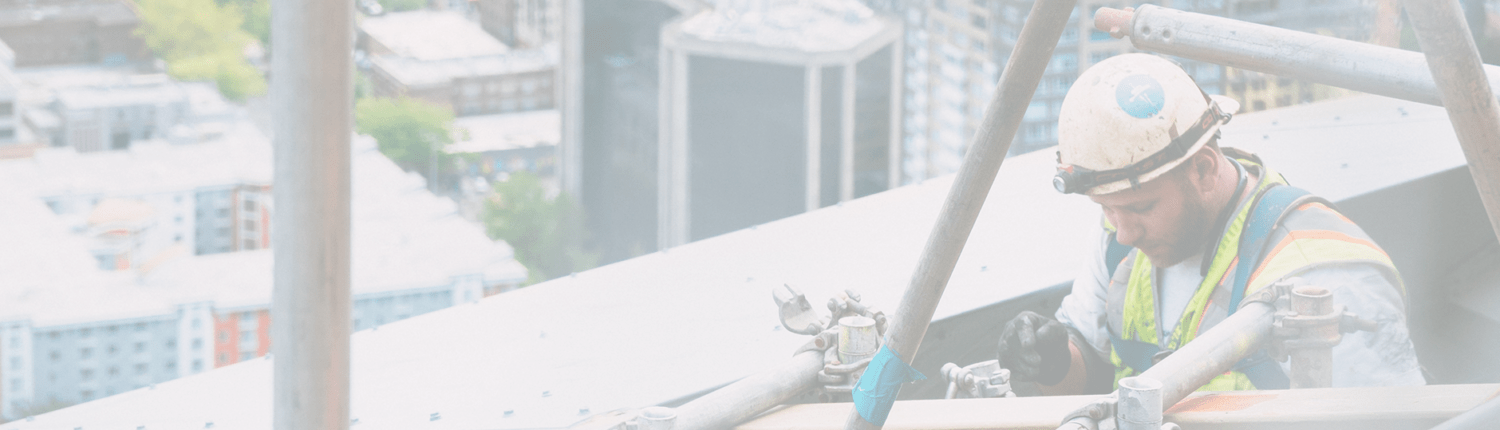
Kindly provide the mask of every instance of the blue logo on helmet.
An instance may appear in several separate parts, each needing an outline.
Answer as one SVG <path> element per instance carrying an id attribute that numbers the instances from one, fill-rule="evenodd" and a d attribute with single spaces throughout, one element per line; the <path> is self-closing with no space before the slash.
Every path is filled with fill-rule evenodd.
<path id="1" fill-rule="evenodd" d="M 1141 74 L 1126 77 L 1117 84 L 1116 94 L 1118 105 L 1128 114 L 1137 118 L 1147 118 L 1157 114 L 1163 108 L 1165 100 L 1164 92 L 1160 84 L 1153 78 L 1147 75 Z"/>

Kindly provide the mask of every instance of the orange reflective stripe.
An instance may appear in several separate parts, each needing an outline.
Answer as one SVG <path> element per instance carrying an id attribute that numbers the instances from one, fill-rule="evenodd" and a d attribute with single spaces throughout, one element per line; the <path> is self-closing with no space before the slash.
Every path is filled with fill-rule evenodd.
<path id="1" fill-rule="evenodd" d="M 1342 214 L 1335 210 L 1320 202 L 1312 202 L 1302 206 L 1297 209 L 1299 211 L 1305 211 L 1311 209 L 1320 209 L 1336 216 L 1343 221 L 1352 225 L 1355 225 L 1355 223 Z"/>
<path id="2" fill-rule="evenodd" d="M 1335 240 L 1367 246 L 1389 259 L 1389 257 L 1380 247 L 1369 241 L 1352 237 L 1340 232 L 1325 230 L 1305 230 L 1301 231 L 1292 231 L 1269 253 L 1265 254 L 1258 268 L 1252 274 L 1250 279 L 1257 279 L 1274 258 L 1278 254 L 1287 246 L 1299 239 L 1322 239 Z"/>

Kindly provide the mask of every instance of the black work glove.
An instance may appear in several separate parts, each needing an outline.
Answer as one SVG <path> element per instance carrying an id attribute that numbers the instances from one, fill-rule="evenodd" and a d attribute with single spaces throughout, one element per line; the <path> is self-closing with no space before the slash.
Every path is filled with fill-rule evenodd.
<path id="1" fill-rule="evenodd" d="M 1071 354 L 1069 348 L 1069 333 L 1066 327 L 1057 321 L 1026 310 L 1007 323 L 999 342 L 999 352 L 998 357 L 1000 366 L 1010 370 L 1013 379 L 1020 381 L 1031 381 L 1046 385 L 1054 385 L 1062 381 L 1071 365 Z"/>

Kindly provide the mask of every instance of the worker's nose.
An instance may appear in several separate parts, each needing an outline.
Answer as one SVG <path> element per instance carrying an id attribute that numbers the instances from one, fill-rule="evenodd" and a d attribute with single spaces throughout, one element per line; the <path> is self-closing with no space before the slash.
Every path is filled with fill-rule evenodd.
<path id="1" fill-rule="evenodd" d="M 1125 222 L 1121 222 L 1118 220 L 1111 220 L 1111 222 L 1116 228 L 1116 235 L 1115 240 L 1119 243 L 1126 246 L 1135 246 L 1135 242 L 1141 238 L 1143 233 L 1141 229 L 1136 224 Z"/>

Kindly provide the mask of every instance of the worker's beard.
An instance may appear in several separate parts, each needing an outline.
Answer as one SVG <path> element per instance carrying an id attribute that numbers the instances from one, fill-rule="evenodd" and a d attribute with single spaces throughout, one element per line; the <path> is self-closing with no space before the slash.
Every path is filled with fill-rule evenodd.
<path id="1" fill-rule="evenodd" d="M 1160 257 L 1150 256 L 1156 266 L 1165 267 L 1177 264 L 1199 253 L 1205 249 L 1206 241 L 1210 240 L 1213 233 L 1213 222 L 1217 218 L 1216 213 L 1208 208 L 1206 202 L 1199 198 L 1200 194 L 1189 181 L 1183 180 L 1179 186 L 1179 190 L 1183 195 L 1183 207 L 1182 216 L 1179 222 L 1178 234 L 1169 250 L 1169 254 Z"/>

